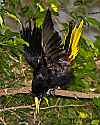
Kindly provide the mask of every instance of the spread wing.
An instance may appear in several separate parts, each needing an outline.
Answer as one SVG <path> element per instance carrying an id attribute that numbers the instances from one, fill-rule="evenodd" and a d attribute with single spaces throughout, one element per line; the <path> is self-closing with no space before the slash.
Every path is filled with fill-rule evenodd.
<path id="1" fill-rule="evenodd" d="M 37 65 L 38 61 L 38 59 L 41 55 L 41 48 L 42 50 L 41 45 L 41 29 L 37 28 L 35 24 L 34 25 L 33 30 L 31 26 L 31 21 L 29 21 L 29 23 L 27 27 L 22 26 L 21 36 L 25 41 L 29 43 L 29 46 L 25 45 L 24 44 L 25 57 L 27 61 L 32 67 Z"/>
<path id="2" fill-rule="evenodd" d="M 63 58 L 65 53 L 65 61 L 68 61 L 70 63 L 73 61 L 78 53 L 79 49 L 78 48 L 78 43 L 81 35 L 83 24 L 83 20 L 81 21 L 79 26 L 75 25 L 74 29 L 72 23 L 69 24 L 69 30 L 68 37 L 67 35 L 65 42 L 65 46 L 63 50 L 60 46 L 61 44 L 61 37 L 60 37 L 58 32 L 56 31 L 55 31 L 51 16 L 51 13 L 49 9 L 48 9 L 45 17 L 43 25 L 43 29 L 36 27 L 35 23 L 33 29 L 31 26 L 31 21 L 29 21 L 29 25 L 26 27 L 22 26 L 22 28 L 21 35 L 23 39 L 29 43 L 29 46 L 24 45 L 25 55 L 27 62 L 33 67 L 35 65 L 37 65 L 39 57 L 42 55 L 40 54 L 44 54 L 44 58 L 45 56 L 46 58 L 47 63 L 56 62 L 61 58 Z M 66 53 L 65 51 L 66 49 Z"/>
<path id="3" fill-rule="evenodd" d="M 43 50 L 47 60 L 47 62 L 57 62 L 60 57 L 62 54 L 62 50 L 60 46 L 61 44 L 61 38 L 58 33 L 59 32 L 55 31 L 51 16 L 51 13 L 49 9 L 48 9 L 44 20 L 42 34 L 42 44 Z"/>

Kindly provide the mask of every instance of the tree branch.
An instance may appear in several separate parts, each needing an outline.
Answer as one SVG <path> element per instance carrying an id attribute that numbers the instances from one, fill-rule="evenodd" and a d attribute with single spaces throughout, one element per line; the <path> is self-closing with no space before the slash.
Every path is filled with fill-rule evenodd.
<path id="1" fill-rule="evenodd" d="M 94 93 L 90 92 L 86 93 L 74 91 L 62 90 L 55 90 L 55 95 L 58 96 L 70 97 L 75 98 L 80 98 L 91 99 L 95 97 L 100 97 L 100 94 L 98 93 Z"/>
<path id="2" fill-rule="evenodd" d="M 95 97 L 100 97 L 100 94 L 98 93 L 91 93 L 93 92 L 86 93 L 74 91 L 63 90 L 55 89 L 55 91 L 50 91 L 51 96 L 52 95 L 59 96 L 67 97 L 76 98 L 82 98 L 91 99 Z M 31 87 L 23 87 L 21 88 L 12 88 L 0 89 L 0 96 L 7 95 L 14 95 L 20 93 L 31 93 Z"/>
<path id="3" fill-rule="evenodd" d="M 98 12 L 91 12 L 87 13 L 92 15 L 93 14 L 100 14 L 100 11 L 96 11 Z"/>
<path id="4" fill-rule="evenodd" d="M 31 87 L 23 87 L 21 88 L 10 88 L 0 89 L 0 96 L 7 95 L 14 95 L 20 93 L 31 93 Z"/>

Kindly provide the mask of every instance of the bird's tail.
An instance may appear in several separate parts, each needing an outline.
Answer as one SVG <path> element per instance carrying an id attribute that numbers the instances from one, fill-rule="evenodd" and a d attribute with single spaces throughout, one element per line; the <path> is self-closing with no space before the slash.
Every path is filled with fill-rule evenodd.
<path id="1" fill-rule="evenodd" d="M 69 62 L 70 63 L 72 63 L 77 55 L 79 51 L 78 45 L 80 37 L 81 37 L 82 30 L 83 24 L 83 20 L 82 20 L 79 25 L 80 26 L 75 25 L 74 29 L 72 31 L 70 39 L 69 47 L 65 55 L 65 60 Z"/>

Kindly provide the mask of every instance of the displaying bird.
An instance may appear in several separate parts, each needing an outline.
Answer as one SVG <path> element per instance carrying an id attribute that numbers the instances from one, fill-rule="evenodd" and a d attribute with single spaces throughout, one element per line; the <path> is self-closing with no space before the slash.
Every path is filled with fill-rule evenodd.
<path id="1" fill-rule="evenodd" d="M 25 41 L 29 43 L 29 46 L 25 45 L 24 46 L 25 57 L 28 63 L 33 69 L 32 91 L 32 95 L 35 99 L 36 106 L 37 112 L 39 109 L 39 104 L 40 100 L 44 97 L 49 89 L 60 87 L 64 86 L 69 83 L 73 76 L 72 72 L 70 70 L 69 63 L 70 65 L 75 58 L 78 53 L 79 49 L 78 48 L 78 43 L 81 35 L 83 23 L 83 20 L 81 21 L 79 26 L 77 25 L 73 28 L 70 22 L 71 29 L 70 27 L 69 32 L 66 38 L 64 47 L 62 48 L 61 44 L 62 42 L 61 38 L 58 32 L 54 29 L 54 25 L 52 19 L 50 10 L 48 9 L 43 23 L 43 27 L 41 28 L 36 27 L 36 24 L 34 20 L 34 25 L 32 29 L 32 23 L 30 20 L 28 26 L 22 26 L 21 36 Z"/>

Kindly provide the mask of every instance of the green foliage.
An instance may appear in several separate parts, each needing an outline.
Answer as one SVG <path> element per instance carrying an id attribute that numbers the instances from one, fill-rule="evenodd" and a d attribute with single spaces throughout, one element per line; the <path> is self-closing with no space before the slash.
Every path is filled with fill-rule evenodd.
<path id="1" fill-rule="evenodd" d="M 94 98 L 93 100 L 93 102 L 100 110 L 100 98 L 96 97 L 98 98 Z"/>
<path id="2" fill-rule="evenodd" d="M 28 0 L 8 0 L 5 4 L 0 2 L 0 88 L 20 87 L 25 86 L 31 86 L 32 74 L 31 68 L 26 64 L 23 53 L 23 49 L 22 45 L 27 43 L 21 39 L 19 32 L 14 32 L 9 26 L 4 23 L 4 19 L 8 16 L 19 24 L 23 21 L 23 17 L 27 20 L 35 16 L 38 27 L 42 25 L 45 14 L 45 11 L 48 5 L 50 7 L 54 15 L 60 10 L 61 4 L 63 5 L 68 7 L 70 2 L 69 0 L 48 0 L 48 2 L 44 1 Z M 56 105 L 59 107 L 48 109 L 41 109 L 37 117 L 34 116 L 34 110 L 28 109 L 21 109 L 5 111 L 6 112 L 0 112 L 0 125 L 6 124 L 9 125 L 25 125 L 30 124 L 34 124 L 49 125 L 67 125 L 65 124 L 74 125 L 85 125 L 83 124 L 90 125 L 100 125 L 100 98 L 94 98 L 93 100 L 69 99 L 65 98 L 47 97 L 48 99 L 49 106 Z M 94 58 L 100 57 L 100 36 L 98 35 L 95 36 L 96 41 L 95 42 L 83 33 L 82 37 L 80 41 L 79 46 L 80 51 L 74 63 L 71 67 L 74 73 L 75 78 L 72 82 L 67 89 L 71 90 L 89 92 L 93 89 L 100 94 L 100 71 L 96 67 Z M 87 7 L 94 5 L 95 1 L 92 1 L 90 6 L 90 0 L 76 0 L 73 5 L 73 6 L 69 11 L 67 7 L 68 15 L 76 21 L 80 19 L 81 17 L 88 22 L 89 26 L 100 30 L 100 22 L 93 18 L 87 15 Z M 0 108 L 10 107 L 24 105 L 32 105 L 32 94 L 18 94 L 13 96 L 12 95 L 0 97 Z M 93 106 L 79 107 L 75 106 L 71 107 L 60 107 L 58 106 L 71 105 L 81 105 L 83 104 L 89 104 Z M 65 28 L 64 30 L 68 33 L 68 24 L 63 24 Z M 41 107 L 47 107 L 45 101 L 41 102 Z M 65 3 L 68 5 L 64 5 Z"/>
<path id="3" fill-rule="evenodd" d="M 99 125 L 100 121 L 100 120 L 92 120 L 91 125 Z"/>
<path id="4" fill-rule="evenodd" d="M 87 17 L 87 19 L 89 23 L 91 26 L 96 28 L 96 29 L 100 30 L 100 21 L 96 20 L 96 19 L 91 17 Z"/>
<path id="5" fill-rule="evenodd" d="M 99 50 L 99 54 L 97 55 L 100 55 L 100 36 L 95 36 L 96 40 L 94 44 L 95 44 L 95 45 L 98 49 Z"/>

